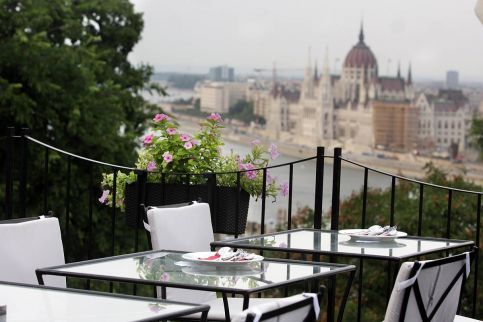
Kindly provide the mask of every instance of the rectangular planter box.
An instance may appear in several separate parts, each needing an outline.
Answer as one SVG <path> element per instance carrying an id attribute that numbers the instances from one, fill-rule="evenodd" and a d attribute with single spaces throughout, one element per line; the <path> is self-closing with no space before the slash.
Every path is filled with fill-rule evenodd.
<path id="1" fill-rule="evenodd" d="M 146 183 L 145 190 L 146 201 L 138 201 L 138 195 L 136 183 L 126 184 L 125 195 L 125 205 L 126 223 L 131 227 L 136 227 L 137 217 L 137 209 L 139 204 L 143 203 L 147 206 L 162 206 L 200 200 L 200 201 L 209 203 L 211 212 L 213 229 L 214 233 L 233 234 L 244 234 L 246 226 L 250 195 L 242 189 L 239 194 L 239 210 L 238 214 L 236 212 L 237 188 L 216 186 L 214 191 L 210 185 L 192 185 L 174 184 Z M 143 228 L 142 219 L 137 228 Z M 235 228 L 237 214 L 238 216 L 238 224 L 236 230 Z"/>

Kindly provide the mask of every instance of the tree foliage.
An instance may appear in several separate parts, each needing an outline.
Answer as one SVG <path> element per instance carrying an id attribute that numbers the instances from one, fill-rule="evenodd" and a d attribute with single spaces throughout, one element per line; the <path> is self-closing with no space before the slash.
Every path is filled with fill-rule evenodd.
<path id="1" fill-rule="evenodd" d="M 136 157 L 135 150 L 139 143 L 136 138 L 140 137 L 145 128 L 144 122 L 153 112 L 154 107 L 147 104 L 141 95 L 142 90 L 156 91 L 162 94 L 164 89 L 148 83 L 152 70 L 148 65 L 133 66 L 128 59 L 129 54 L 140 39 L 143 26 L 142 14 L 134 12 L 133 5 L 127 0 L 0 0 L 0 128 L 4 129 L 9 126 L 29 128 L 32 136 L 56 147 L 90 158 L 118 164 L 133 164 Z M 69 200 L 71 225 L 80 230 L 67 237 L 77 246 L 68 251 L 68 260 L 85 258 L 89 245 L 95 245 L 90 252 L 91 257 L 106 253 L 110 246 L 108 233 L 110 218 L 105 210 L 101 210 L 95 205 L 100 189 L 97 183 L 103 170 L 78 160 L 72 164 L 71 175 L 70 200 L 67 194 L 67 157 L 54 153 L 49 154 L 49 175 L 47 180 L 42 175 L 44 151 L 29 143 L 28 192 L 28 214 L 37 215 L 43 212 L 43 194 L 47 193 L 48 201 L 47 208 L 54 210 L 64 224 Z M 86 232 L 88 216 L 90 212 L 97 232 L 90 235 Z M 0 166 L 4 167 L 5 153 L 2 149 L 0 157 Z M 88 200 L 94 201 L 93 209 L 88 207 Z"/>
<path id="2" fill-rule="evenodd" d="M 385 297 L 387 277 L 386 264 L 376 260 L 364 262 L 364 283 L 362 303 L 363 307 L 363 320 L 372 321 L 381 321 L 386 308 L 386 302 L 380 299 Z M 422 236 L 433 237 L 446 237 L 446 232 L 448 213 L 448 190 L 426 186 L 424 190 L 422 226 Z M 477 195 L 454 191 L 452 197 L 450 238 L 455 239 L 476 240 L 477 206 Z M 412 235 L 418 235 L 419 191 L 419 184 L 398 180 L 395 192 L 395 222 L 400 230 Z M 389 224 L 391 193 L 390 189 L 369 189 L 367 195 L 367 208 L 366 227 L 374 224 L 385 225 Z M 353 194 L 341 203 L 340 212 L 340 229 L 361 227 L 361 219 L 363 196 L 361 191 Z M 476 191 L 481 191 L 481 187 L 466 181 L 460 176 L 450 177 L 443 171 L 430 162 L 425 168 L 426 175 L 423 181 L 443 186 Z M 465 296 L 462 305 L 462 314 L 468 316 L 471 312 L 471 293 L 473 282 L 472 274 L 466 285 Z M 354 287 L 345 317 L 349 320 L 355 320 L 357 309 L 357 294 Z M 478 284 L 482 286 L 483 281 L 482 274 L 478 276 Z M 477 315 L 481 317 L 483 313 L 481 306 Z M 483 290 L 480 286 L 479 298 L 482 298 Z M 480 268 L 483 263 L 480 258 Z"/>
<path id="3" fill-rule="evenodd" d="M 483 159 L 483 119 L 474 119 L 472 123 L 472 126 L 470 132 L 470 141 L 471 139 L 473 145 L 480 153 L 480 158 Z"/>

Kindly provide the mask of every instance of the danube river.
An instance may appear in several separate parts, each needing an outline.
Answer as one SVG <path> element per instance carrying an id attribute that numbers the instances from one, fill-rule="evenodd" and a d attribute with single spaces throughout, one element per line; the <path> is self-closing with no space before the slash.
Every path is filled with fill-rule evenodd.
<path id="1" fill-rule="evenodd" d="M 313 209 L 315 200 L 314 192 L 315 182 L 315 160 L 311 160 L 304 162 L 295 164 L 293 178 L 293 191 L 292 214 L 296 213 L 297 209 L 307 206 Z M 341 178 L 341 199 L 348 197 L 351 193 L 361 191 L 363 184 L 363 170 L 350 167 L 343 167 Z M 271 199 L 267 199 L 266 206 L 266 223 L 268 229 L 273 228 L 281 218 L 286 218 L 288 206 L 288 198 L 280 195 L 274 203 Z M 331 205 L 332 191 L 332 176 L 333 168 L 331 162 L 326 162 L 324 170 L 324 181 L 323 208 L 324 212 L 328 211 Z M 385 188 L 390 186 L 391 178 L 386 176 L 374 173 L 369 173 L 368 183 L 370 187 L 377 188 Z M 224 153 L 228 153 L 232 151 L 236 154 L 243 156 L 250 151 L 251 147 L 240 143 L 226 141 L 226 145 L 223 148 Z M 256 201 L 253 197 L 250 202 L 248 221 L 257 222 L 261 222 L 261 201 Z M 271 175 L 277 177 L 278 182 L 288 182 L 289 174 L 289 166 L 285 166 L 269 170 Z M 276 160 L 271 161 L 270 165 L 275 165 L 287 163 L 299 160 L 299 159 L 284 155 L 280 155 Z"/>

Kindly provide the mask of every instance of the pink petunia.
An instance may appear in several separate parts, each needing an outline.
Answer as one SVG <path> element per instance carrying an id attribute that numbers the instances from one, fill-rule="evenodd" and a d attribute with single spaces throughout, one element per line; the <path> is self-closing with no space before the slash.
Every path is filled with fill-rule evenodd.
<path id="1" fill-rule="evenodd" d="M 252 180 L 256 179 L 257 175 L 255 171 L 249 170 L 251 171 L 248 171 L 245 173 L 248 179 Z"/>
<path id="2" fill-rule="evenodd" d="M 177 130 L 174 128 L 167 128 L 166 132 L 168 133 L 166 134 L 173 135 L 177 133 Z"/>
<path id="3" fill-rule="evenodd" d="M 147 171 L 151 172 L 155 170 L 156 170 L 156 162 L 154 161 L 150 161 L 147 165 Z"/>
<path id="4" fill-rule="evenodd" d="M 280 154 L 276 145 L 272 143 L 273 144 L 270 144 L 268 151 L 272 160 L 275 160 Z"/>
<path id="5" fill-rule="evenodd" d="M 145 137 L 143 141 L 144 145 L 147 145 L 145 146 L 149 145 L 153 142 L 154 138 L 154 134 L 150 134 L 146 136 Z"/>
<path id="6" fill-rule="evenodd" d="M 160 280 L 164 282 L 168 282 L 170 278 L 169 274 L 166 272 L 165 272 L 161 275 Z"/>
<path id="7" fill-rule="evenodd" d="M 168 151 L 163 154 L 163 159 L 166 163 L 170 163 L 173 159 L 173 157 Z"/>
<path id="8" fill-rule="evenodd" d="M 180 137 L 181 141 L 185 142 L 190 141 L 190 136 L 187 134 L 181 134 Z"/>
<path id="9" fill-rule="evenodd" d="M 252 143 L 250 144 L 256 146 L 261 144 L 261 141 L 257 139 L 256 139 L 254 140 L 253 140 L 249 143 Z"/>
<path id="10" fill-rule="evenodd" d="M 272 176 L 271 175 L 267 169 L 267 184 L 269 185 L 275 182 L 275 178 Z"/>
<path id="11" fill-rule="evenodd" d="M 167 115 L 162 113 L 158 113 L 158 115 L 157 113 L 153 119 L 154 122 L 158 123 L 164 120 L 168 120 L 170 119 Z"/>
<path id="12" fill-rule="evenodd" d="M 192 143 L 188 141 L 189 142 L 185 142 L 184 147 L 184 148 L 188 150 L 192 148 L 193 146 L 193 144 Z"/>
<path id="13" fill-rule="evenodd" d="M 284 242 L 280 242 L 278 245 L 278 247 L 283 248 L 287 248 L 287 244 Z"/>
<path id="14" fill-rule="evenodd" d="M 107 203 L 107 200 L 110 193 L 110 190 L 103 190 L 101 197 L 98 199 L 101 204 L 103 204 Z"/>
<path id="15" fill-rule="evenodd" d="M 283 182 L 285 183 L 282 183 L 279 187 L 281 193 L 283 197 L 287 197 L 289 193 L 289 186 L 287 182 Z"/>
<path id="16" fill-rule="evenodd" d="M 218 113 L 211 113 L 211 115 L 207 117 L 208 120 L 212 120 L 217 122 L 221 122 L 222 120 L 222 118 L 220 114 Z"/>

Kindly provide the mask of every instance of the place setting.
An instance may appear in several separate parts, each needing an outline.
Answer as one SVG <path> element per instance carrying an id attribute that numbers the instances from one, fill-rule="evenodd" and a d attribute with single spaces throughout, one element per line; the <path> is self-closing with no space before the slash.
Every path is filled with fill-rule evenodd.
<path id="1" fill-rule="evenodd" d="M 374 225 L 366 229 L 343 229 L 338 232 L 339 234 L 350 237 L 350 239 L 339 243 L 345 245 L 350 246 L 378 248 L 394 248 L 407 246 L 399 241 L 398 239 L 407 236 L 407 232 L 397 231 L 397 225 L 393 226 L 386 226 Z"/>
<path id="2" fill-rule="evenodd" d="M 241 249 L 234 250 L 229 247 L 221 247 L 218 251 L 208 252 L 195 252 L 183 254 L 182 257 L 183 261 L 176 262 L 175 264 L 182 267 L 182 272 L 189 274 L 216 276 L 232 275 L 245 276 L 260 274 L 264 272 L 266 267 L 261 263 L 265 257 L 251 253 Z"/>

